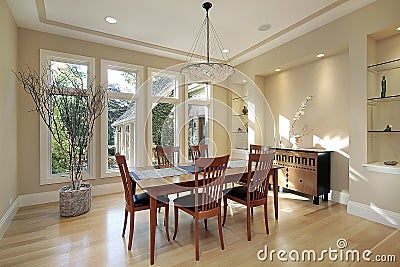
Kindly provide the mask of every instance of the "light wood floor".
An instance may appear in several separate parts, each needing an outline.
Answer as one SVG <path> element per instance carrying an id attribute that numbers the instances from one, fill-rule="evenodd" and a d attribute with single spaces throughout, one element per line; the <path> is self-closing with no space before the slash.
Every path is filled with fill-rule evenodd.
<path id="1" fill-rule="evenodd" d="M 280 193 L 279 204 L 279 221 L 274 221 L 272 196 L 269 200 L 269 212 L 270 234 L 265 234 L 262 207 L 255 208 L 252 220 L 252 242 L 246 240 L 246 209 L 242 206 L 230 203 L 226 224 L 223 229 L 225 245 L 225 251 L 220 250 L 216 219 L 209 219 L 207 231 L 200 226 L 200 261 L 195 263 L 194 236 L 194 223 L 190 216 L 180 211 L 178 236 L 175 241 L 167 242 L 163 223 L 164 209 L 159 215 L 156 236 L 156 251 L 155 266 L 288 266 L 365 266 L 365 262 L 349 262 L 331 261 L 326 256 L 325 261 L 311 264 L 307 262 L 281 262 L 275 257 L 272 262 L 268 259 L 264 262 L 257 260 L 257 252 L 267 245 L 269 250 L 301 251 L 305 249 L 312 249 L 319 253 L 326 248 L 338 249 L 336 243 L 339 238 L 346 238 L 348 245 L 346 249 L 372 250 L 374 254 L 396 255 L 397 263 L 371 263 L 367 266 L 399 266 L 400 258 L 400 234 L 399 230 L 346 214 L 346 206 L 332 202 L 323 202 L 318 206 L 313 204 L 310 200 L 287 193 Z M 134 242 L 131 253 L 127 251 L 127 240 L 121 237 L 124 201 L 122 193 L 104 196 L 94 197 L 91 212 L 75 218 L 59 218 L 58 203 L 54 203 L 21 208 L 0 243 L 0 266 L 132 266 L 149 266 L 149 212 L 145 211 L 136 213 Z M 173 233 L 173 212 L 170 212 L 170 233 Z"/>

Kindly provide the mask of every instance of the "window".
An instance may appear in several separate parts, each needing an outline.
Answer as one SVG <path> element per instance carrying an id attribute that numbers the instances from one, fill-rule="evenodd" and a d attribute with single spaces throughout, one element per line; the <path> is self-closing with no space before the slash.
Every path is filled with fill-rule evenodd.
<path id="1" fill-rule="evenodd" d="M 213 147 L 209 143 L 209 139 L 211 135 L 212 125 L 209 120 L 212 105 L 211 104 L 211 87 L 209 84 L 201 83 L 188 83 L 187 98 L 188 96 L 187 105 L 187 112 L 188 120 L 187 124 L 188 137 L 187 141 L 188 149 L 188 156 L 191 160 L 190 145 L 209 144 L 209 154 L 211 157 Z"/>
<path id="2" fill-rule="evenodd" d="M 115 153 L 119 153 L 125 155 L 128 165 L 132 166 L 136 164 L 137 147 L 138 141 L 136 137 L 136 131 L 138 123 L 137 112 L 139 100 L 138 91 L 138 86 L 140 86 L 142 73 L 142 67 L 123 63 L 103 60 L 101 61 L 102 75 L 102 83 L 107 85 L 108 91 L 107 102 L 107 108 L 102 115 L 102 149 L 101 157 L 102 161 L 101 165 L 102 173 L 102 177 L 109 177 L 119 175 L 119 170 L 115 158 Z"/>
<path id="3" fill-rule="evenodd" d="M 147 132 L 151 133 L 151 140 L 147 143 L 151 144 L 147 151 L 152 151 L 150 160 L 152 164 L 156 164 L 155 146 L 179 146 L 180 134 L 178 129 L 180 129 L 180 125 L 183 121 L 181 114 L 183 108 L 180 104 L 182 100 L 183 93 L 179 91 L 184 87 L 182 86 L 183 77 L 178 73 L 166 71 L 161 71 L 149 68 L 148 72 L 149 76 L 149 91 L 151 92 L 148 96 L 148 106 L 151 108 L 150 125 Z"/>
<path id="4" fill-rule="evenodd" d="M 151 110 L 151 126 L 147 129 L 151 134 L 151 138 L 147 143 L 152 145 L 147 149 L 152 152 L 151 163 L 156 164 L 155 146 L 180 146 L 182 155 L 181 162 L 184 158 L 189 159 L 190 155 L 189 150 L 189 146 L 204 143 L 208 144 L 208 139 L 211 133 L 212 128 L 209 122 L 211 107 L 211 90 L 210 85 L 197 83 L 184 84 L 184 78 L 181 74 L 174 72 L 165 70 L 161 71 L 149 68 L 148 72 L 150 80 L 149 97 L 148 104 Z M 212 147 L 210 147 L 210 155 L 212 155 Z"/>
<path id="5" fill-rule="evenodd" d="M 52 79 L 56 79 L 59 84 L 73 90 L 72 82 L 76 83 L 83 88 L 87 88 L 88 76 L 94 74 L 94 59 L 92 58 L 69 54 L 40 49 L 40 63 L 42 67 L 41 72 L 44 66 L 50 66 L 53 75 Z M 46 125 L 41 120 L 40 129 L 40 185 L 64 182 L 69 182 L 67 163 L 62 154 L 61 148 L 50 133 Z M 86 163 L 84 177 L 87 179 L 93 178 L 95 166 L 94 157 L 94 145 L 92 145 L 90 151 L 85 151 Z M 65 101 L 66 105 L 73 103 L 73 106 L 84 107 L 87 102 L 87 98 L 83 97 L 77 97 L 61 93 L 56 99 Z M 76 80 L 72 81 L 66 78 L 62 71 L 71 68 L 83 75 L 83 80 Z M 63 110 L 54 109 L 53 111 L 56 121 L 53 127 L 60 127 L 63 123 L 61 118 Z M 62 134 L 59 138 L 66 138 Z"/>

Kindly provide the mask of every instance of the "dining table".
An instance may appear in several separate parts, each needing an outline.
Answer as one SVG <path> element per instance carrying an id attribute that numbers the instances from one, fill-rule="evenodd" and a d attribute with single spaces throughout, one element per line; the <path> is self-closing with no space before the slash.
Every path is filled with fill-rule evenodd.
<path id="1" fill-rule="evenodd" d="M 131 177 L 139 187 L 150 195 L 150 264 L 153 265 L 155 260 L 155 240 L 157 213 L 156 207 L 157 201 L 157 197 L 161 195 L 166 195 L 189 191 L 194 188 L 195 179 L 194 168 L 194 164 L 183 164 L 169 168 L 158 168 L 154 166 L 136 167 L 130 167 L 130 173 Z M 245 164 L 246 160 L 231 161 L 226 170 L 224 184 L 239 183 L 247 178 L 247 164 Z M 272 182 L 274 197 L 274 203 L 275 219 L 278 219 L 278 169 L 283 168 L 282 166 L 273 164 L 268 175 L 268 179 L 272 178 Z"/>

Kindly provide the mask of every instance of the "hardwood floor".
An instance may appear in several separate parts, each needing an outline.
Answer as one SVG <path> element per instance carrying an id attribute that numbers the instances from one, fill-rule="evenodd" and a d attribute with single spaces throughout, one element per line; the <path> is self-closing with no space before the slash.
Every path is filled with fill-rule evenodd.
<path id="1" fill-rule="evenodd" d="M 216 217 L 208 220 L 208 232 L 203 225 L 199 228 L 200 242 L 200 261 L 196 264 L 195 257 L 194 222 L 189 215 L 179 211 L 179 227 L 176 241 L 167 242 L 163 225 L 164 210 L 159 214 L 156 236 L 156 251 L 155 266 L 252 266 L 285 266 L 289 264 L 297 266 L 366 266 L 366 261 L 352 262 L 330 261 L 327 254 L 323 262 L 280 262 L 275 252 L 272 263 L 269 258 L 264 261 L 259 261 L 256 254 L 268 244 L 268 250 L 301 251 L 305 249 L 317 251 L 317 259 L 323 249 L 338 249 L 336 243 L 339 238 L 347 239 L 347 248 L 361 251 L 368 249 L 373 251 L 371 258 L 378 254 L 395 255 L 397 263 L 384 263 L 370 262 L 368 266 L 398 266 L 400 259 L 400 231 L 396 229 L 346 214 L 346 206 L 332 202 L 322 202 L 319 206 L 313 205 L 311 200 L 287 193 L 279 193 L 279 221 L 274 220 L 272 194 L 269 193 L 269 220 L 270 234 L 266 236 L 263 218 L 263 207 L 254 208 L 254 215 L 252 219 L 252 241 L 248 242 L 246 236 L 246 207 L 230 202 L 226 223 L 223 229 L 225 250 L 220 250 Z M 15 217 L 0 243 L 0 266 L 131 266 L 149 266 L 149 212 L 145 211 L 136 213 L 134 239 L 131 253 L 127 249 L 128 238 L 122 238 L 124 197 L 121 193 L 103 196 L 94 197 L 91 211 L 81 216 L 72 218 L 59 218 L 58 203 L 53 203 L 21 208 Z M 170 232 L 173 232 L 173 212 L 170 212 Z"/>

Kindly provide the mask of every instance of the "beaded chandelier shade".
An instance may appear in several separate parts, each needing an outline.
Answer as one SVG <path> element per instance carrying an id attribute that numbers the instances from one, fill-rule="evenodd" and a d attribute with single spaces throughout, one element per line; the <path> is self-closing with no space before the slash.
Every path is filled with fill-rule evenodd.
<path id="1" fill-rule="evenodd" d="M 199 82 L 216 83 L 224 81 L 229 76 L 234 73 L 234 68 L 229 63 L 228 58 L 224 55 L 223 50 L 224 49 L 221 42 L 209 18 L 209 10 L 213 5 L 209 2 L 205 2 L 202 6 L 206 11 L 206 16 L 203 22 L 192 47 L 188 54 L 185 66 L 181 69 L 181 73 L 184 74 L 187 79 L 192 82 Z"/>

